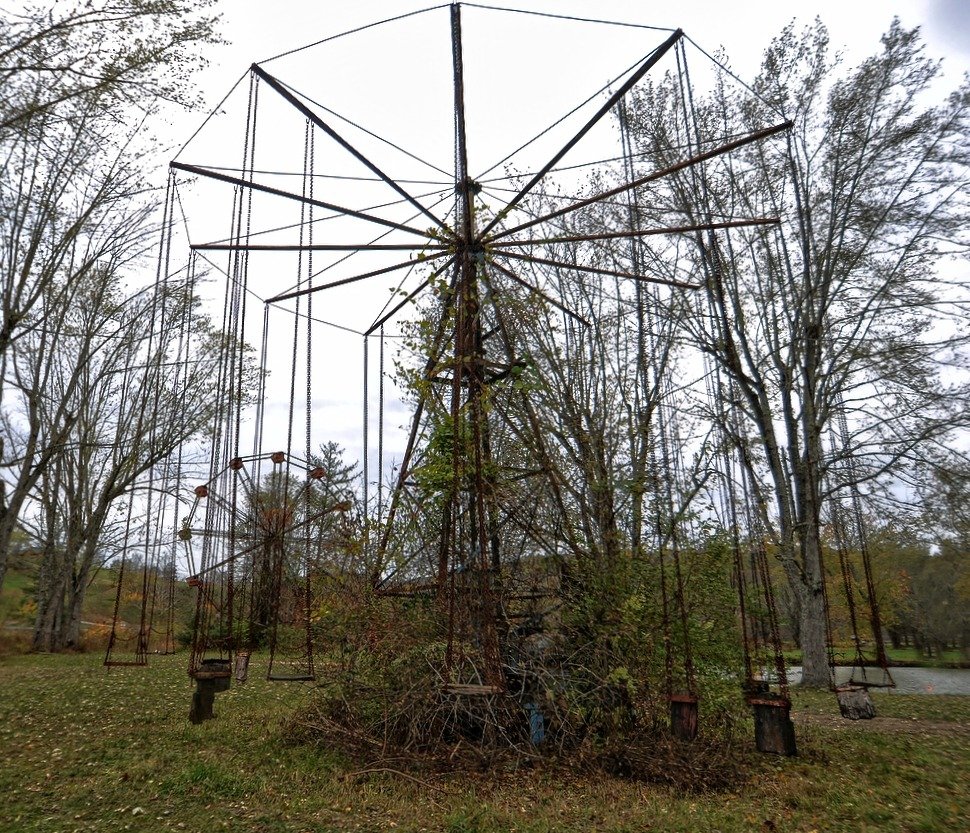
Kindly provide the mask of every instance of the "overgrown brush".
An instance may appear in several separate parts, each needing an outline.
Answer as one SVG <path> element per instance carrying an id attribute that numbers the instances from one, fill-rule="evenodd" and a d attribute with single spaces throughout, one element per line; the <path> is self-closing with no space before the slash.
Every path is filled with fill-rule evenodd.
<path id="1" fill-rule="evenodd" d="M 362 582 L 347 580 L 328 588 L 315 619 L 327 663 L 318 697 L 291 720 L 290 736 L 343 750 L 366 766 L 385 765 L 432 770 L 491 768 L 530 761 L 560 764 L 668 784 L 684 790 L 719 789 L 735 785 L 745 770 L 739 731 L 744 712 L 735 671 L 739 661 L 737 635 L 718 618 L 734 616 L 724 572 L 723 553 L 713 546 L 690 560 L 690 588 L 707 599 L 703 608 L 691 609 L 687 636 L 668 621 L 649 590 L 657 575 L 648 565 L 627 561 L 607 576 L 575 567 L 556 583 L 557 613 L 546 616 L 541 626 L 504 628 L 502 649 L 505 690 L 495 694 L 482 685 L 484 661 L 472 639 L 461 644 L 448 661 L 447 619 L 431 593 L 414 592 L 395 596 L 375 594 Z M 669 695 L 688 684 L 681 663 L 673 661 L 689 640 L 694 645 L 691 687 L 700 696 L 700 733 L 692 743 L 671 737 Z"/>

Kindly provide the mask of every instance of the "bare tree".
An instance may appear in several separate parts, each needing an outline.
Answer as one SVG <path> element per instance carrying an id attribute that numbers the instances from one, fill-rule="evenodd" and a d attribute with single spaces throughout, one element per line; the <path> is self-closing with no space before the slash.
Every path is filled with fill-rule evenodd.
<path id="1" fill-rule="evenodd" d="M 117 281 L 96 274 L 90 279 L 91 294 L 61 318 L 64 330 L 46 349 L 22 350 L 17 361 L 29 368 L 35 361 L 50 371 L 37 411 L 41 434 L 55 435 L 64 412 L 71 412 L 71 429 L 61 443 L 47 442 L 53 463 L 43 469 L 36 495 L 38 537 L 44 542 L 34 648 L 56 650 L 76 644 L 86 588 L 113 536 L 121 538 L 123 547 L 144 538 L 143 527 L 158 520 L 146 517 L 146 507 L 158 506 L 158 495 L 178 485 L 171 455 L 209 425 L 216 412 L 219 393 L 215 388 L 223 343 L 204 318 L 193 314 L 195 302 L 187 283 L 168 283 L 124 298 Z M 75 377 L 72 359 L 79 354 L 87 357 Z M 187 467 L 193 460 L 186 454 L 180 464 Z M 167 520 L 174 531 L 175 517 Z"/>
<path id="2" fill-rule="evenodd" d="M 60 0 L 28 5 L 20 14 L 5 11 L 0 27 L 0 79 L 5 93 L 0 108 L 0 140 L 23 133 L 40 117 L 70 120 L 76 103 L 96 101 L 102 109 L 120 115 L 128 104 L 144 109 L 159 98 L 186 103 L 190 94 L 184 80 L 194 62 L 186 60 L 186 51 L 202 43 L 213 43 L 213 19 L 207 15 L 215 0 L 200 0 L 190 5 L 180 0 Z"/>
<path id="3" fill-rule="evenodd" d="M 695 175 L 679 177 L 672 193 L 650 195 L 702 222 L 725 214 L 782 217 L 781 230 L 734 231 L 697 237 L 706 291 L 696 306 L 690 336 L 721 374 L 724 409 L 706 408 L 740 452 L 764 523 L 779 553 L 795 602 L 807 685 L 827 684 L 823 557 L 820 525 L 830 492 L 905 477 L 911 463 L 944 443 L 955 428 L 966 424 L 966 294 L 963 279 L 949 280 L 942 264 L 948 254 L 966 251 L 969 87 L 965 84 L 940 107 L 924 105 L 939 67 L 924 56 L 918 33 L 893 22 L 877 54 L 846 72 L 830 57 L 827 31 L 819 22 L 800 34 L 791 26 L 769 46 L 752 96 L 725 81 L 710 98 L 691 97 L 671 81 L 641 99 L 637 111 L 642 150 L 652 162 L 669 162 L 668 146 L 704 147 L 705 137 L 731 123 L 757 127 L 784 114 L 795 121 L 787 141 L 760 143 Z M 668 141 L 649 145 L 658 134 Z M 849 433 L 837 430 L 843 418 Z"/>
<path id="4" fill-rule="evenodd" d="M 6 90 L 0 108 L 0 398 L 7 426 L 20 428 L 18 448 L 9 448 L 11 434 L 0 435 L 0 587 L 5 573 L 9 544 L 26 499 L 53 458 L 53 448 L 66 440 L 75 423 L 75 414 L 66 410 L 53 414 L 49 435 L 40 432 L 40 400 L 54 370 L 34 360 L 28 367 L 14 358 L 20 338 L 41 339 L 41 355 L 51 356 L 50 343 L 62 336 L 65 311 L 85 301 L 82 290 L 94 274 L 113 276 L 145 251 L 150 235 L 151 199 L 145 172 L 147 153 L 139 131 L 148 113 L 159 99 L 187 99 L 185 80 L 192 45 L 212 40 L 212 20 L 175 0 L 106 0 L 30 7 L 20 15 L 7 15 L 0 23 L 0 74 Z M 7 411 L 5 396 L 12 389 L 26 394 L 26 411 L 16 415 Z M 88 355 L 79 353 L 66 382 L 76 386 Z"/>
<path id="5" fill-rule="evenodd" d="M 42 433 L 41 402 L 58 368 L 51 364 L 59 340 L 69 337 L 68 313 L 84 303 L 103 309 L 98 290 L 79 291 L 95 277 L 111 274 L 142 252 L 147 242 L 149 208 L 140 197 L 141 186 L 134 170 L 115 170 L 105 177 L 94 167 L 105 160 L 91 143 L 82 150 L 78 142 L 69 142 L 66 148 L 56 141 L 39 148 L 23 141 L 18 165 L 25 173 L 26 182 L 2 191 L 5 204 L 0 219 L 6 237 L 2 246 L 4 327 L 0 337 L 0 367 L 3 371 L 3 391 L 19 390 L 26 394 L 25 409 L 16 416 L 4 405 L 6 419 L 22 423 L 21 441 L 12 448 L 10 432 L 0 438 L 0 462 L 5 472 L 0 484 L 0 582 L 5 569 L 4 552 L 25 501 L 51 459 L 57 446 L 67 439 L 76 416 L 66 407 L 48 415 L 47 434 Z M 95 344 L 80 345 L 64 384 L 76 388 Z M 18 361 L 17 353 L 30 352 L 30 365 Z M 70 203 L 82 203 L 81 213 L 70 214 Z"/>

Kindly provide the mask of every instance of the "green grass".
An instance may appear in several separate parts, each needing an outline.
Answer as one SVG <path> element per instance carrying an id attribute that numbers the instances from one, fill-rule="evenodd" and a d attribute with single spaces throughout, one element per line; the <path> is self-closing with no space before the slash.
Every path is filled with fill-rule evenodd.
<path id="1" fill-rule="evenodd" d="M 970 793 L 970 698 L 875 694 L 880 714 L 912 721 L 913 731 L 880 731 L 878 719 L 868 726 L 798 724 L 799 758 L 784 759 L 750 753 L 751 778 L 737 792 L 676 796 L 671 790 L 603 776 L 582 775 L 561 767 L 491 774 L 403 777 L 384 772 L 354 775 L 354 767 L 333 750 L 287 743 L 281 722 L 313 693 L 312 687 L 271 684 L 259 679 L 216 696 L 216 719 L 198 727 L 186 721 L 191 692 L 183 656 L 153 658 L 151 667 L 105 671 L 96 655 L 37 655 L 0 660 L 0 831 L 254 831 L 394 830 L 399 831 L 722 831 L 925 831 L 970 829 L 970 808 L 963 797 Z M 831 694 L 798 692 L 794 709 L 820 714 L 837 713 Z"/>
<path id="2" fill-rule="evenodd" d="M 32 625 L 34 620 L 36 575 L 39 568 L 38 557 L 33 554 L 15 555 L 5 575 L 3 587 L 0 591 L 0 625 Z M 110 620 L 113 609 L 116 581 L 116 572 L 108 567 L 95 573 L 88 589 L 85 600 L 84 619 L 98 621 Z"/>
<path id="3" fill-rule="evenodd" d="M 970 733 L 970 700 L 969 696 L 883 693 L 872 690 L 871 694 L 879 717 L 909 720 L 921 722 L 932 721 L 952 722 L 967 728 Z M 829 714 L 834 715 L 838 713 L 834 694 L 827 691 L 793 689 L 793 712 L 802 711 L 813 714 Z"/>
<path id="4" fill-rule="evenodd" d="M 967 656 L 963 651 L 956 649 L 949 649 L 929 657 L 917 649 L 911 647 L 893 648 L 889 646 L 885 649 L 890 663 L 900 663 L 906 665 L 914 664 L 929 667 L 946 667 L 959 666 L 970 662 Z M 799 649 L 784 650 L 786 663 L 797 666 L 802 664 L 802 656 Z M 851 647 L 846 645 L 841 647 L 839 663 L 851 664 L 853 655 Z M 866 656 L 871 657 L 873 652 L 869 651 Z"/>
<path id="5" fill-rule="evenodd" d="M 931 666 L 957 664 L 968 661 L 968 657 L 963 651 L 956 649 L 943 650 L 939 655 L 935 654 L 931 657 L 927 657 L 922 651 L 912 647 L 893 648 L 889 647 L 886 652 L 891 662 L 914 663 Z"/>
<path id="6" fill-rule="evenodd" d="M 5 577 L 3 588 L 0 592 L 0 626 L 5 623 L 16 624 L 28 623 L 28 618 L 25 614 L 29 611 L 29 605 L 33 597 L 33 577 L 26 572 L 15 570 L 9 570 Z"/>

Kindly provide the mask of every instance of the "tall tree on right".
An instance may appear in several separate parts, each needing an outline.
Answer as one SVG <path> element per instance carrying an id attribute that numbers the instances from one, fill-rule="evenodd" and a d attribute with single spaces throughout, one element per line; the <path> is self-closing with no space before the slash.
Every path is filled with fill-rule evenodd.
<path id="1" fill-rule="evenodd" d="M 744 462 L 750 495 L 784 568 L 794 602 L 795 627 L 804 656 L 804 684 L 827 685 L 823 535 L 829 498 L 853 487 L 871 493 L 876 485 L 906 480 L 916 461 L 946 445 L 954 429 L 967 425 L 967 287 L 963 272 L 967 245 L 970 85 L 966 81 L 939 106 L 929 105 L 941 66 L 925 56 L 918 32 L 893 21 L 878 52 L 848 71 L 831 52 L 827 30 L 819 21 L 800 32 L 790 25 L 767 48 L 760 73 L 748 91 L 723 76 L 712 94 L 702 99 L 671 77 L 637 100 L 633 120 L 644 156 L 652 165 L 677 161 L 663 145 L 705 150 L 705 136 L 734 124 L 753 130 L 784 117 L 795 123 L 786 138 L 757 144 L 708 165 L 702 173 L 686 172 L 669 192 L 642 195 L 641 204 L 681 210 L 695 222 L 741 216 L 779 216 L 782 225 L 697 236 L 705 292 L 685 301 L 695 312 L 685 326 L 719 382 L 720 398 L 697 400 Z"/>

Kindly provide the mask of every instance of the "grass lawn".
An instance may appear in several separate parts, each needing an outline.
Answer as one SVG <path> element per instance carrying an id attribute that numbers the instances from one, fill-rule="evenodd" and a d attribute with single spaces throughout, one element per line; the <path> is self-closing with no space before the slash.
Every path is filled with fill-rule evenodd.
<path id="1" fill-rule="evenodd" d="M 970 661 L 964 651 L 956 649 L 948 649 L 939 654 L 927 656 L 920 650 L 910 647 L 893 648 L 887 645 L 886 652 L 890 665 L 897 663 L 904 665 L 909 665 L 931 667 L 955 667 L 965 666 Z M 838 653 L 838 664 L 853 664 L 854 658 L 851 646 L 843 645 Z M 783 651 L 787 664 L 797 666 L 802 664 L 801 651 L 794 649 Z M 874 654 L 870 649 L 866 653 L 871 659 Z"/>
<path id="2" fill-rule="evenodd" d="M 932 666 L 937 665 L 943 666 L 968 662 L 968 657 L 963 651 L 955 649 L 948 649 L 939 654 L 935 654 L 931 657 L 927 657 L 923 652 L 915 648 L 909 647 L 893 648 L 888 646 L 887 655 L 891 662 L 907 663 Z"/>
<path id="3" fill-rule="evenodd" d="M 677 796 L 667 789 L 604 776 L 585 776 L 559 768 L 490 774 L 408 777 L 386 772 L 359 773 L 335 752 L 285 741 L 281 721 L 313 693 L 313 687 L 253 680 L 216 696 L 216 720 L 194 727 L 186 719 L 192 689 L 185 674 L 185 656 L 155 658 L 149 668 L 103 670 L 100 655 L 10 657 L 0 661 L 0 831 L 285 831 L 369 830 L 486 831 L 952 831 L 970 829 L 970 698 L 875 694 L 879 719 L 854 725 L 837 718 L 832 696 L 807 692 L 796 696 L 796 727 L 801 756 L 790 760 L 750 754 L 750 775 L 739 791 Z"/>

